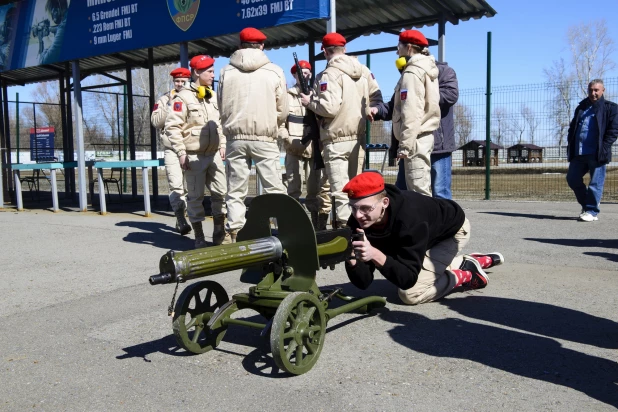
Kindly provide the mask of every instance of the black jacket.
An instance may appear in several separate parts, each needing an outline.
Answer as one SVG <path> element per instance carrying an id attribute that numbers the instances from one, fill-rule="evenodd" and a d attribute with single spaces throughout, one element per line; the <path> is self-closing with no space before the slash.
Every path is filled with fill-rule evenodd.
<path id="1" fill-rule="evenodd" d="M 388 208 L 388 222 L 386 228 L 379 232 L 373 232 L 370 228 L 365 231 L 365 236 L 373 246 L 385 254 L 387 258 L 384 266 L 378 269 L 384 277 L 401 289 L 408 289 L 415 285 L 427 250 L 442 241 L 453 237 L 463 225 L 465 218 L 464 212 L 458 204 L 451 200 L 437 199 L 411 191 L 401 191 L 394 186 L 387 184 L 386 189 L 387 195 L 390 199 L 390 204 Z M 357 260 L 356 266 L 352 266 L 346 262 L 346 271 L 351 282 L 360 289 L 365 289 L 372 283 L 375 266 L 372 262 L 366 263 Z M 359 226 L 353 215 L 348 222 L 354 233 Z"/>
<path id="2" fill-rule="evenodd" d="M 618 104 L 608 101 L 602 97 L 594 104 L 596 117 L 598 124 L 599 135 L 598 140 L 597 161 L 602 164 L 608 164 L 611 160 L 611 147 L 618 136 Z M 587 109 L 592 104 L 588 98 L 580 102 L 575 111 L 575 114 L 569 126 L 567 142 L 568 146 L 567 152 L 569 161 L 573 160 L 574 157 L 578 155 L 578 145 L 576 133 L 579 120 L 583 111 Z"/>
<path id="3" fill-rule="evenodd" d="M 455 134 L 453 114 L 453 107 L 458 100 L 459 93 L 458 86 L 458 82 L 455 71 L 445 62 L 436 62 L 439 72 L 438 78 L 440 97 L 439 105 L 441 112 L 441 119 L 439 127 L 433 132 L 434 138 L 434 146 L 432 154 L 450 153 L 458 149 L 455 138 Z M 394 103 L 394 94 L 389 103 L 383 103 L 378 106 L 378 113 L 375 120 L 383 120 L 388 121 L 392 120 L 393 107 Z M 390 155 L 391 159 L 395 159 L 399 143 L 392 133 L 391 140 Z"/>
<path id="4" fill-rule="evenodd" d="M 434 146 L 432 154 L 449 153 L 457 150 L 457 144 L 455 140 L 455 132 L 453 114 L 453 107 L 458 100 L 459 93 L 458 86 L 458 82 L 455 71 L 445 62 L 436 62 L 439 72 L 438 80 L 439 84 L 441 119 L 439 128 L 433 132 L 434 138 Z"/>

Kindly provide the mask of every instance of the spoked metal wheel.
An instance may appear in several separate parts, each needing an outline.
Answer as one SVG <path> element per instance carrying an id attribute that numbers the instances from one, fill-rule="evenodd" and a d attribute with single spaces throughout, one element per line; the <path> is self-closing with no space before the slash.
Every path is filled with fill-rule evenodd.
<path id="1" fill-rule="evenodd" d="M 189 286 L 181 293 L 175 306 L 175 312 L 173 320 L 173 332 L 179 346 L 192 353 L 204 353 L 214 348 L 219 344 L 227 329 L 226 325 L 212 331 L 207 325 L 208 322 L 218 308 L 230 300 L 222 285 L 212 281 L 202 281 Z"/>
<path id="2" fill-rule="evenodd" d="M 311 369 L 317 361 L 323 346 L 326 332 L 326 323 L 324 306 L 316 297 L 308 293 L 300 292 L 295 292 L 286 297 L 281 303 L 274 316 L 270 338 L 271 351 L 275 362 L 279 368 L 295 375 L 303 374 Z"/>

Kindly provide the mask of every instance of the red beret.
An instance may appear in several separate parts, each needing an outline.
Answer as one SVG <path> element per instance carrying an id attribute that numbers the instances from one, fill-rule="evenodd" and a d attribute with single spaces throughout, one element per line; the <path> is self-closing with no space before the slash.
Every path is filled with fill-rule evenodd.
<path id="1" fill-rule="evenodd" d="M 333 32 L 325 35 L 322 40 L 322 49 L 326 47 L 335 46 L 344 46 L 347 42 L 345 38 L 340 34 L 335 32 Z"/>
<path id="2" fill-rule="evenodd" d="M 343 188 L 343 192 L 348 194 L 348 199 L 361 199 L 375 195 L 385 190 L 385 183 L 381 174 L 376 172 L 363 172 L 350 180 Z"/>
<path id="3" fill-rule="evenodd" d="M 311 66 L 310 63 L 304 60 L 300 60 L 299 63 L 300 67 L 303 69 L 307 69 L 311 70 Z M 297 70 L 295 63 L 291 68 L 291 72 L 294 76 L 296 74 Z"/>
<path id="4" fill-rule="evenodd" d="M 425 36 L 420 32 L 416 30 L 407 30 L 400 33 L 399 40 L 401 42 L 408 43 L 424 47 L 428 47 L 429 43 Z"/>
<path id="5" fill-rule="evenodd" d="M 189 64 L 191 68 L 198 70 L 202 69 L 206 69 L 214 65 L 215 60 L 211 57 L 206 55 L 199 55 L 192 58 Z"/>
<path id="6" fill-rule="evenodd" d="M 170 74 L 174 79 L 179 78 L 191 78 L 191 73 L 189 69 L 184 68 L 180 67 L 182 68 L 177 68 L 170 72 Z"/>
<path id="7" fill-rule="evenodd" d="M 253 28 L 249 27 L 244 29 L 240 32 L 240 39 L 241 43 L 263 43 L 267 38 L 260 30 Z"/>

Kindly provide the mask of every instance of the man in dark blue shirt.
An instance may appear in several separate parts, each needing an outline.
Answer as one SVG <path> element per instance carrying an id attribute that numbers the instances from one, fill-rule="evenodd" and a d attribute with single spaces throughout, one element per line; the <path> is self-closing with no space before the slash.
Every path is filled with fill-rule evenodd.
<path id="1" fill-rule="evenodd" d="M 578 221 L 589 222 L 598 220 L 607 164 L 611 161 L 611 146 L 615 141 L 618 134 L 618 106 L 614 103 L 604 99 L 603 94 L 605 90 L 602 79 L 595 79 L 588 84 L 588 98 L 582 100 L 576 109 L 568 131 L 568 158 L 570 163 L 567 175 L 567 181 L 582 209 Z M 590 182 L 587 188 L 583 181 L 583 177 L 586 173 L 590 173 Z"/>

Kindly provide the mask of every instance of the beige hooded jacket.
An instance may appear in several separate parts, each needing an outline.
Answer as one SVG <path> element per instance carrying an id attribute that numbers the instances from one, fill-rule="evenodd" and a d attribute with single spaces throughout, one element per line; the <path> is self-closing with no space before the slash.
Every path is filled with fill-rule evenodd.
<path id="1" fill-rule="evenodd" d="M 270 61 L 263 51 L 256 49 L 241 49 L 232 54 L 229 65 L 223 68 L 220 73 L 218 93 L 223 132 L 228 140 L 246 140 L 276 142 L 279 127 L 284 124 L 288 114 L 288 107 L 287 90 L 285 76 L 281 68 Z"/>
<path id="2" fill-rule="evenodd" d="M 345 55 L 339 55 L 332 58 L 327 64 L 326 69 L 317 76 L 314 87 L 314 94 L 307 108 L 320 117 L 320 137 L 324 145 L 333 142 L 358 140 L 359 136 L 364 136 L 366 127 L 366 117 L 369 112 L 369 103 L 368 80 L 363 74 L 363 66 L 357 58 Z"/>
<path id="3" fill-rule="evenodd" d="M 415 54 L 409 60 L 403 71 L 399 81 L 395 88 L 392 124 L 394 136 L 399 142 L 398 153 L 407 155 L 415 150 L 415 141 L 419 135 L 432 132 L 438 128 L 441 116 L 439 105 L 438 69 L 433 56 L 427 56 L 420 54 Z"/>
<path id="4" fill-rule="evenodd" d="M 197 97 L 197 85 L 192 83 L 173 96 L 165 122 L 165 132 L 171 148 L 179 157 L 187 153 L 192 154 L 202 153 L 208 155 L 216 153 L 218 149 L 226 146 L 226 139 L 222 132 L 219 113 L 215 95 L 201 99 Z"/>
<path id="5" fill-rule="evenodd" d="M 151 114 L 151 123 L 154 128 L 158 131 L 161 141 L 165 149 L 171 149 L 171 146 L 169 140 L 166 135 L 164 128 L 166 119 L 169 109 L 170 96 L 173 92 L 175 95 L 175 90 L 170 91 L 160 97 L 156 103 Z"/>
<path id="6" fill-rule="evenodd" d="M 305 118 L 308 110 L 302 105 L 300 95 L 301 92 L 298 84 L 288 89 L 287 94 L 289 107 L 289 111 L 287 119 L 284 125 L 279 129 L 279 139 L 283 141 L 283 146 L 286 152 L 297 156 L 301 156 L 305 158 L 312 158 L 312 148 L 311 144 L 304 145 L 300 144 L 300 140 L 312 133 L 311 127 Z M 308 111 L 309 115 L 314 116 L 312 112 Z M 317 133 L 316 129 L 314 132 Z"/>

